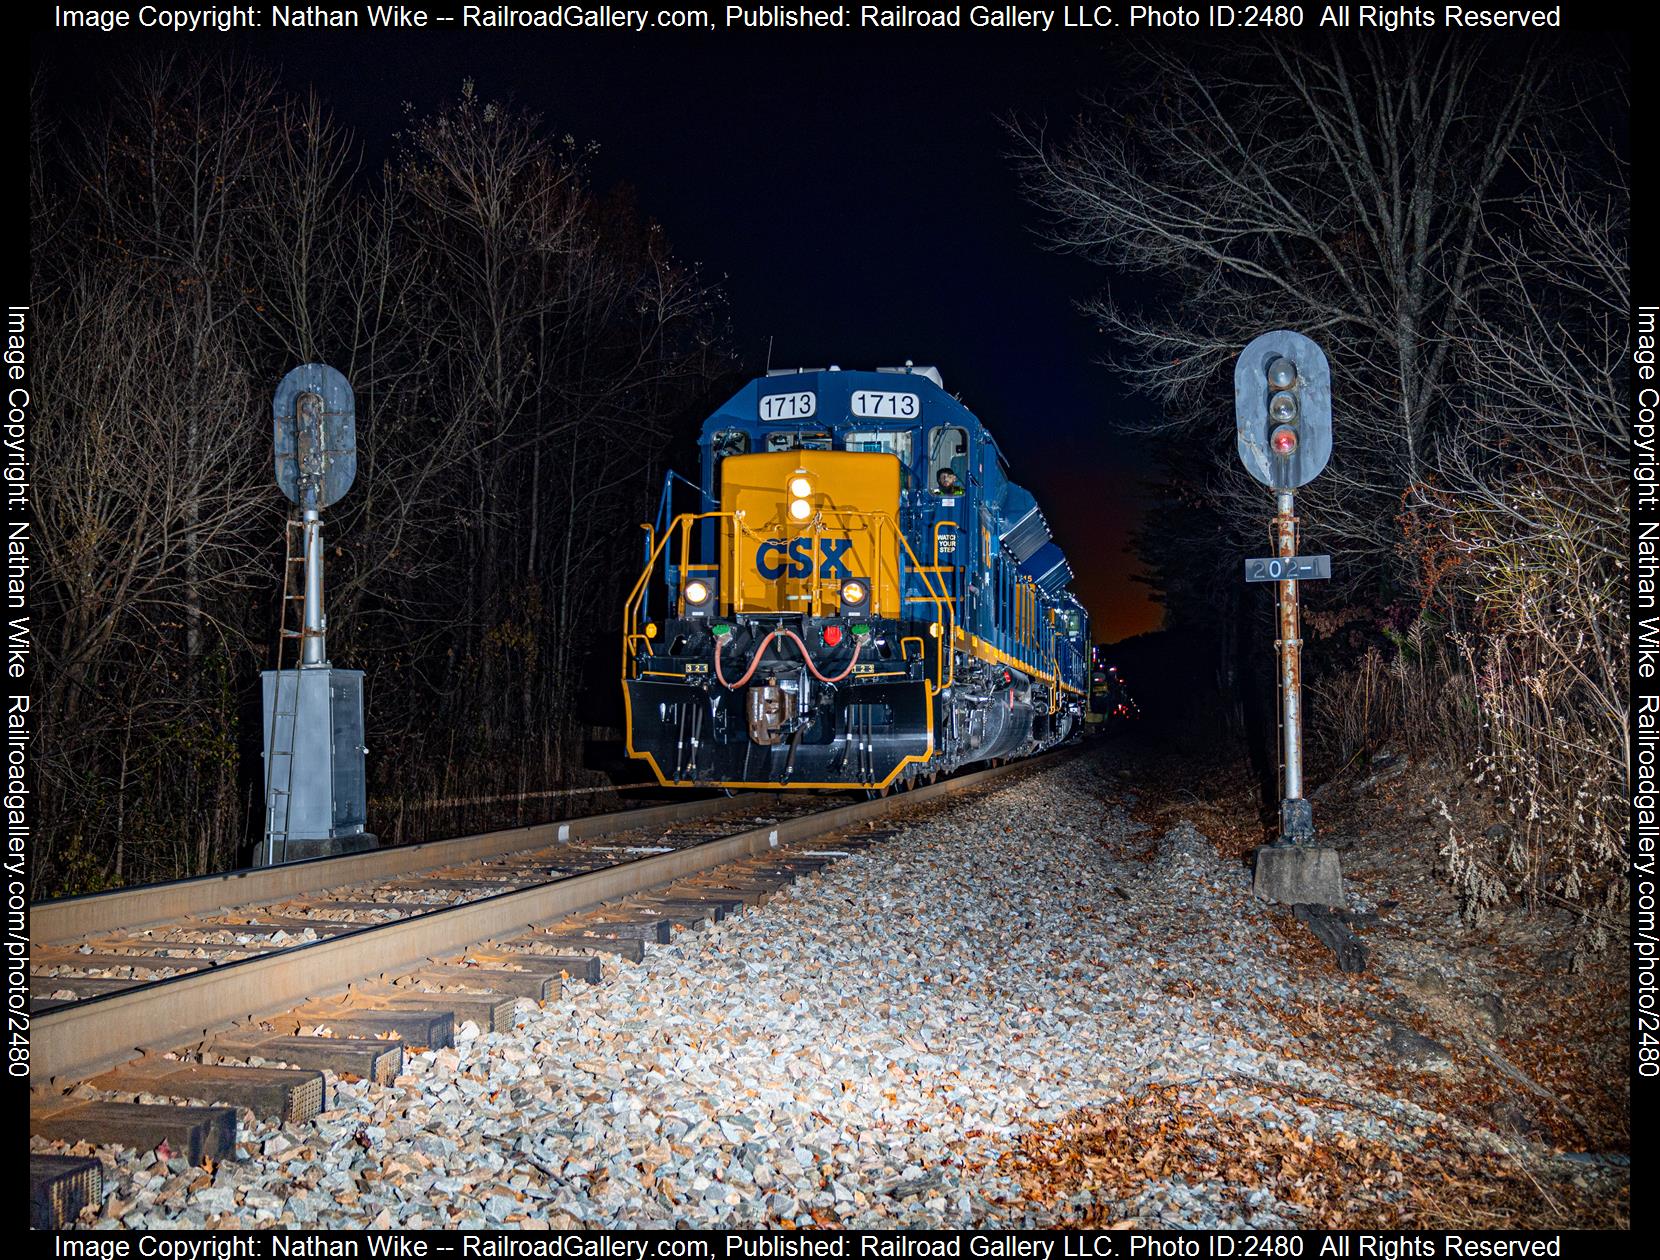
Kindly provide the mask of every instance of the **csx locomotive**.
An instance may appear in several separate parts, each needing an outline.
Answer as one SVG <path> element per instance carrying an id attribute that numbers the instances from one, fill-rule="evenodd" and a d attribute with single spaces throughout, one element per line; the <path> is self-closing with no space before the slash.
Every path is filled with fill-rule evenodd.
<path id="1" fill-rule="evenodd" d="M 937 369 L 907 365 L 901 369 L 773 371 L 745 386 L 706 421 L 702 435 L 698 501 L 676 515 L 671 473 L 656 522 L 645 526 L 645 566 L 624 608 L 623 661 L 628 754 L 648 761 L 662 785 L 738 788 L 862 788 L 875 793 L 929 779 L 965 764 L 1021 757 L 1061 744 L 1080 723 L 1090 687 L 1086 612 L 1067 588 L 1072 573 L 1031 494 L 1010 481 L 996 442 L 981 421 L 944 390 Z"/>

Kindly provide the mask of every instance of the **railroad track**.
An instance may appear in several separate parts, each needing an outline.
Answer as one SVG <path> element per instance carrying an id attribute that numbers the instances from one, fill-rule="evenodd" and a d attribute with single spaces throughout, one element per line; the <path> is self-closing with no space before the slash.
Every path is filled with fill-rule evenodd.
<path id="1" fill-rule="evenodd" d="M 823 800 L 787 795 L 702 800 L 41 904 L 32 913 L 31 1134 L 64 1142 L 166 1149 L 196 1164 L 236 1157 L 236 1109 L 301 1124 L 328 1108 L 328 1073 L 386 1083 L 400 1074 L 404 1046 L 444 1047 L 466 1021 L 487 1032 L 512 1027 L 519 1000 L 545 1000 L 569 982 L 599 983 L 605 957 L 639 962 L 648 946 L 763 902 L 779 888 L 891 833 L 868 830 L 818 849 L 811 842 L 895 812 L 1053 762 L 1054 754 L 963 776 L 884 799 L 823 807 Z M 82 1205 L 101 1201 L 101 1166 L 95 1157 L 31 1156 L 31 1223 L 52 1227 L 73 1222 Z"/>

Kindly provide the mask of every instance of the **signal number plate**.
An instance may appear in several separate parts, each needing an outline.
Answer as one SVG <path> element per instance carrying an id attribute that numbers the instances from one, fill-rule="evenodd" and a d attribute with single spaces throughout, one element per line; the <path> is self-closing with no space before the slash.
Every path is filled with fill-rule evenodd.
<path id="1" fill-rule="evenodd" d="M 916 394 L 888 391 L 859 390 L 852 393 L 851 408 L 853 416 L 905 419 L 917 419 L 920 415 L 920 398 Z"/>
<path id="2" fill-rule="evenodd" d="M 813 416 L 816 411 L 816 395 L 810 391 L 773 394 L 762 396 L 759 401 L 759 419 L 766 420 L 799 419 Z"/>

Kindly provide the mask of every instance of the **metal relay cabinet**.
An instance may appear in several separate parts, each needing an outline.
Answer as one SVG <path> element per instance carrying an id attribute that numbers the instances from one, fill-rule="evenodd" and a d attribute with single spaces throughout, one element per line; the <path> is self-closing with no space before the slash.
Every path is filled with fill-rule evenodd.
<path id="1" fill-rule="evenodd" d="M 264 761 L 267 810 L 264 864 L 352 851 L 373 846 L 376 837 L 366 832 L 366 786 L 362 672 L 328 667 L 306 667 L 263 673 L 263 720 L 267 741 Z"/>

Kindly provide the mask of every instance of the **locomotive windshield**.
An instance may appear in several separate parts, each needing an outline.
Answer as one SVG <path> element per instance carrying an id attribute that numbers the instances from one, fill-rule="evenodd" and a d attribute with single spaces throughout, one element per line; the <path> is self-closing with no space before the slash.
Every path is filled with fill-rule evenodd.
<path id="1" fill-rule="evenodd" d="M 908 430 L 893 431 L 848 431 L 845 436 L 845 449 L 854 452 L 886 453 L 894 455 L 909 469 L 913 452 L 913 433 Z"/>
<path id="2" fill-rule="evenodd" d="M 811 450 L 832 450 L 832 442 L 830 433 L 826 431 L 783 431 L 767 433 L 765 437 L 765 449 L 769 452 L 780 452 L 800 449 Z"/>
<path id="3" fill-rule="evenodd" d="M 749 435 L 741 430 L 730 429 L 717 432 L 712 438 L 711 447 L 716 463 L 728 456 L 746 454 L 749 450 Z"/>

